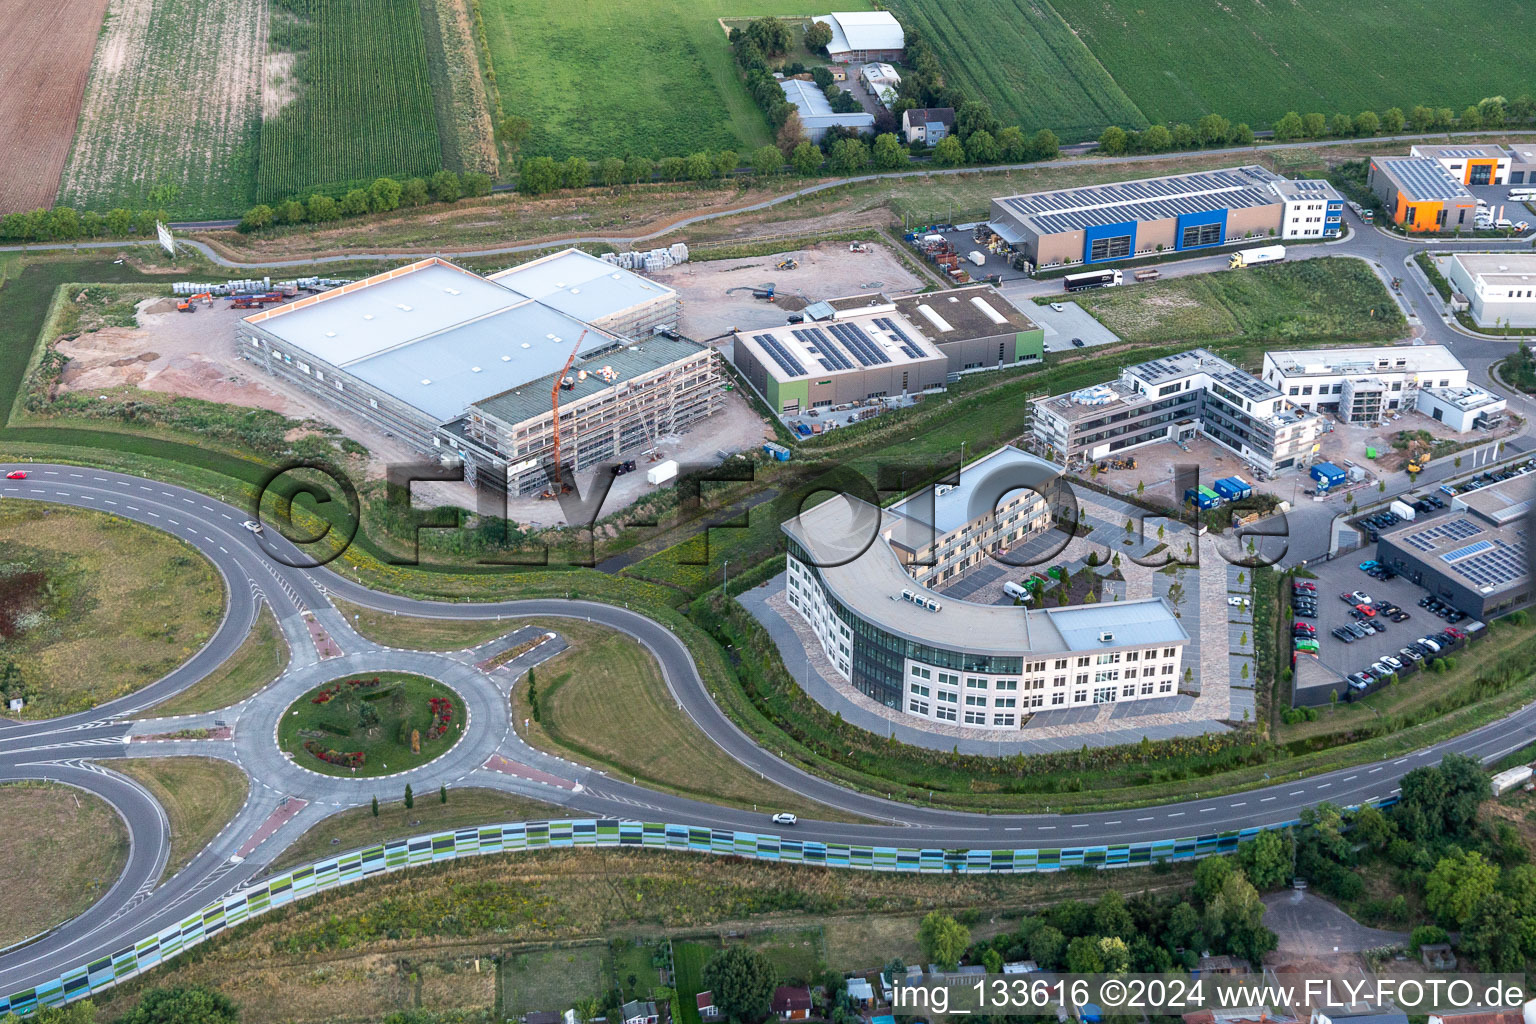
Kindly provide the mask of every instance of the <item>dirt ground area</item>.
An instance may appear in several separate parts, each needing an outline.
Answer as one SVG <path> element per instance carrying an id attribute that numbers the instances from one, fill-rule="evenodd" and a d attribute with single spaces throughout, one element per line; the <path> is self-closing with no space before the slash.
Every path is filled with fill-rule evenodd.
<path id="1" fill-rule="evenodd" d="M 1323 439 L 1322 456 L 1342 466 L 1347 460 L 1381 472 L 1406 469 L 1406 451 L 1392 448 L 1391 442 L 1397 433 L 1403 431 L 1427 431 L 1434 439 L 1463 443 L 1473 442 L 1484 444 L 1515 432 L 1516 424 L 1508 418 L 1503 426 L 1495 430 L 1458 433 L 1447 424 L 1415 411 L 1400 414 L 1380 428 L 1350 425 L 1330 420 L 1332 430 Z M 1366 454 L 1367 447 L 1375 447 L 1379 457 L 1372 461 Z"/>
<path id="2" fill-rule="evenodd" d="M 1238 475 L 1252 481 L 1252 472 L 1240 457 L 1205 437 L 1197 435 L 1182 449 L 1173 442 L 1163 442 L 1135 449 L 1125 454 L 1136 459 L 1137 468 L 1120 470 L 1106 469 L 1093 478 L 1095 482 L 1113 492 L 1134 495 L 1178 507 L 1183 496 L 1174 494 L 1173 478 L 1176 466 L 1190 464 L 1198 465 L 1201 481 L 1205 483 L 1223 476 Z M 1138 485 L 1145 489 L 1138 493 Z"/>
<path id="3" fill-rule="evenodd" d="M 49 4 L 8 3 L 0 6 L 0 213 L 52 207 L 62 171 L 68 157 L 100 27 L 107 0 L 62 0 Z"/>
<path id="4" fill-rule="evenodd" d="M 728 454 L 754 447 L 774 437 L 772 430 L 739 393 L 730 393 L 720 413 L 680 434 L 663 435 L 654 446 L 658 462 L 671 459 L 683 466 L 720 463 L 723 459 L 722 452 Z M 613 514 L 657 488 L 647 482 L 645 471 L 653 462 L 638 452 L 628 452 L 625 457 L 635 459 L 637 468 L 634 472 L 615 478 L 599 513 L 599 517 Z M 515 521 L 535 526 L 564 526 L 567 521 L 558 502 L 528 498 L 508 501 L 508 517 Z M 578 494 L 588 495 L 599 470 L 577 473 L 576 485 Z"/>
<path id="5" fill-rule="evenodd" d="M 892 297 L 920 290 L 928 283 L 909 270 L 888 246 L 871 245 L 866 253 L 850 253 L 847 243 L 828 242 L 801 249 L 759 257 L 687 263 L 649 276 L 677 290 L 682 300 L 681 334 L 703 342 L 735 329 L 754 329 L 782 325 L 787 312 L 798 311 L 814 301 L 878 290 Z M 766 287 L 776 285 L 776 298 L 771 302 L 753 298 L 750 289 Z M 798 270 L 777 270 L 777 264 L 790 256 L 799 262 Z"/>

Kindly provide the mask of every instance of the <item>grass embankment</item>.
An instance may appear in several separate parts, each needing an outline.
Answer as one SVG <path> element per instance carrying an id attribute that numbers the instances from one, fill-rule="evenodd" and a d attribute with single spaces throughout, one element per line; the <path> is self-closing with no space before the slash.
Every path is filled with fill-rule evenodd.
<path id="1" fill-rule="evenodd" d="M 1187 867 L 986 876 L 901 875 L 782 865 L 733 858 L 655 852 L 569 850 L 484 857 L 391 875 L 317 896 L 204 944 L 198 952 L 99 997 L 101 1017 L 116 1020 L 146 987 L 211 984 L 241 1003 L 244 1024 L 272 1024 L 294 1020 L 380 1020 L 398 1008 L 491 1010 L 496 994 L 490 964 L 475 972 L 473 957 L 511 957 L 560 947 L 545 962 L 559 978 L 565 958 L 579 953 L 566 944 L 602 943 L 635 933 L 651 937 L 760 929 L 824 929 L 828 965 L 838 970 L 877 967 L 893 953 L 911 950 L 919 917 L 938 906 L 974 922 L 978 934 L 1017 919 L 1028 910 L 1069 898 L 1093 898 L 1109 888 L 1157 888 L 1188 883 Z M 616 975 L 620 984 L 649 964 L 626 957 Z M 561 1005 L 597 992 L 560 987 Z M 571 970 L 574 987 L 586 974 Z"/>
<path id="2" fill-rule="evenodd" d="M 513 619 L 439 619 L 426 617 L 394 615 L 333 597 L 332 602 L 362 636 L 381 645 L 416 650 L 451 651 L 469 648 L 499 637 L 521 626 L 521 621 Z"/>
<path id="3" fill-rule="evenodd" d="M 319 773 L 347 777 L 366 777 L 395 774 L 424 765 L 449 750 L 463 734 L 465 711 L 462 699 L 446 685 L 423 676 L 399 671 L 341 677 L 306 692 L 285 711 L 278 727 L 277 742 L 302 767 Z M 433 700 L 450 702 L 446 721 L 430 705 Z M 435 737 L 432 732 L 440 723 L 447 727 Z M 362 755 L 354 764 L 350 755 Z M 330 760 L 323 759 L 318 752 L 325 752 Z"/>
<path id="4" fill-rule="evenodd" d="M 169 878 L 180 870 L 214 838 L 236 815 L 245 801 L 249 787 L 246 775 L 239 767 L 219 759 L 200 757 L 167 757 L 121 760 L 113 763 L 111 767 L 143 783 L 165 810 L 170 823 L 171 852 L 161 879 Z"/>
<path id="5" fill-rule="evenodd" d="M 1147 344 L 1177 341 L 1208 345 L 1218 341 L 1274 342 L 1347 340 L 1354 344 L 1390 341 L 1406 333 L 1406 320 L 1366 262 L 1351 258 L 1304 259 L 1242 270 L 1176 278 L 1131 288 L 1104 289 L 1078 296 L 1075 301 L 1127 342 Z"/>
<path id="6" fill-rule="evenodd" d="M 239 702 L 265 687 L 280 675 L 288 664 L 290 653 L 274 615 L 264 603 L 255 624 L 245 640 L 229 659 L 194 685 L 137 716 L 142 719 L 192 714 L 222 709 Z"/>
<path id="7" fill-rule="evenodd" d="M 93 905 L 116 881 L 126 863 L 129 845 L 127 829 L 116 811 L 98 797 L 61 784 L 16 783 L 0 786 L 0 949 L 71 919 Z"/>
<path id="8" fill-rule="evenodd" d="M 34 501 L 15 501 L 0 509 L 0 638 L 4 639 L 3 657 L 19 667 L 22 682 L 19 694 L 28 701 L 21 717 L 49 717 L 83 709 L 143 687 L 181 664 L 207 641 L 222 617 L 223 583 L 215 568 L 194 548 L 158 530 L 99 512 Z"/>
<path id="9" fill-rule="evenodd" d="M 858 820 L 764 780 L 720 749 L 676 704 L 653 656 L 630 637 L 578 619 L 526 620 L 559 632 L 572 647 L 534 670 L 539 718 L 534 719 L 526 676 L 514 691 L 513 719 L 520 733 L 534 746 L 604 770 L 616 777 L 691 796 L 771 812 L 786 810 L 824 820 Z M 533 720 L 526 730 L 520 723 Z"/>
<path id="10" fill-rule="evenodd" d="M 271 875 L 333 855 L 393 839 L 459 828 L 516 821 L 562 819 L 577 815 L 565 807 L 489 789 L 453 788 L 445 805 L 436 794 L 422 794 L 408 810 L 401 801 L 381 802 L 377 818 L 369 807 L 350 808 L 321 821 L 282 853 L 267 870 Z"/>

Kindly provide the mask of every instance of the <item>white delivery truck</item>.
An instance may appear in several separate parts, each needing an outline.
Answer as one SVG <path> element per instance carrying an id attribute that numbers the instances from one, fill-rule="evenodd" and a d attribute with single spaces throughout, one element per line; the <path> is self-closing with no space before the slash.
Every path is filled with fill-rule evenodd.
<path id="1" fill-rule="evenodd" d="M 1393 500 L 1389 506 L 1389 511 L 1396 515 L 1401 519 L 1405 521 L 1410 521 L 1414 520 L 1416 514 L 1414 509 L 1408 504 L 1401 500 Z"/>
<path id="2" fill-rule="evenodd" d="M 1280 261 L 1284 260 L 1286 253 L 1284 245 L 1267 246 L 1240 250 L 1232 254 L 1229 264 L 1229 269 L 1237 269 L 1264 263 Z"/>
<path id="3" fill-rule="evenodd" d="M 968 254 L 968 260 L 973 264 L 977 266 L 983 266 L 986 261 L 986 255 L 982 252 L 978 250 L 974 250 Z"/>
<path id="4" fill-rule="evenodd" d="M 678 471 L 678 464 L 673 460 L 666 460 L 648 468 L 646 476 L 648 483 L 656 486 L 676 478 Z"/>

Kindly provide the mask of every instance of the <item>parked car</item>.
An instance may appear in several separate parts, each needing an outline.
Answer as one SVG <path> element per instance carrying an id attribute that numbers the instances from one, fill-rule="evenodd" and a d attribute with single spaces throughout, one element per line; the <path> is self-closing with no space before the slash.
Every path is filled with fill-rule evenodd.
<path id="1" fill-rule="evenodd" d="M 1418 639 L 1417 643 L 1426 648 L 1432 653 L 1439 653 L 1441 649 L 1441 645 L 1432 639 L 1427 637 L 1422 637 Z"/>
<path id="2" fill-rule="evenodd" d="M 1065 304 L 1058 302 L 1053 302 L 1049 304 L 1052 310 L 1059 313 L 1065 311 Z"/>
<path id="3" fill-rule="evenodd" d="M 1347 624 L 1345 628 L 1349 630 L 1355 635 L 1357 639 L 1362 639 L 1372 634 L 1372 632 L 1359 622 Z"/>
<path id="4" fill-rule="evenodd" d="M 1352 603 L 1368 605 L 1372 605 L 1373 601 L 1371 597 L 1364 592 L 1358 590 L 1351 593 Z"/>
<path id="5" fill-rule="evenodd" d="M 1398 623 L 1407 621 L 1411 618 L 1410 614 L 1404 611 L 1399 610 L 1389 615 L 1392 621 Z"/>
<path id="6" fill-rule="evenodd" d="M 1354 609 L 1363 615 L 1369 618 L 1375 617 L 1377 613 L 1375 609 L 1370 605 L 1365 603 L 1356 604 Z"/>
<path id="7" fill-rule="evenodd" d="M 1331 631 L 1333 636 L 1346 644 L 1351 644 L 1356 640 L 1355 636 L 1342 626 Z"/>
<path id="8" fill-rule="evenodd" d="M 1412 662 L 1418 662 L 1423 660 L 1423 655 L 1411 647 L 1405 647 L 1398 652 L 1402 657 Z"/>
<path id="9" fill-rule="evenodd" d="M 1448 627 L 1445 631 L 1447 634 L 1458 640 L 1465 640 L 1467 635 L 1465 632 L 1453 627 Z"/>
<path id="10" fill-rule="evenodd" d="M 1359 568 L 1363 571 L 1369 571 L 1378 567 L 1380 563 L 1374 560 L 1368 560 L 1360 563 Z"/>
<path id="11" fill-rule="evenodd" d="M 1403 667 L 1403 661 L 1390 655 L 1385 655 L 1379 660 L 1395 671 Z"/>
<path id="12" fill-rule="evenodd" d="M 1306 591 L 1315 593 L 1317 588 L 1315 583 L 1307 580 L 1293 580 L 1292 586 L 1294 591 Z"/>

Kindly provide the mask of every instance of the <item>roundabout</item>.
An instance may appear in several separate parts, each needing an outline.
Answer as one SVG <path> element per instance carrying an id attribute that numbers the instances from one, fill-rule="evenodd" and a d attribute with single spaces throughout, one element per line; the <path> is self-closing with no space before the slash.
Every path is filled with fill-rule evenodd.
<path id="1" fill-rule="evenodd" d="M 430 764 L 457 744 L 466 731 L 464 702 L 452 689 L 426 676 L 396 672 L 385 673 L 342 677 L 305 692 L 291 704 L 280 719 L 277 730 L 277 747 L 301 766 L 325 775 L 365 778 L 399 774 Z"/>
<path id="2" fill-rule="evenodd" d="M 0 1009 L 65 989 L 60 977 L 82 972 L 70 998 L 88 993 L 84 970 L 260 879 L 266 866 L 315 824 L 338 811 L 441 786 L 487 787 L 568 807 L 572 817 L 613 824 L 616 843 L 645 821 L 682 829 L 684 848 L 710 850 L 713 836 L 754 835 L 778 844 L 766 809 L 747 811 L 648 789 L 531 748 L 512 729 L 508 698 L 528 669 L 560 653 L 565 643 L 526 644 L 539 631 L 517 619 L 587 619 L 630 636 L 653 656 L 678 707 L 719 747 L 749 770 L 861 821 L 842 823 L 800 818 L 795 848 L 916 848 L 942 858 L 946 850 L 1013 857 L 1012 863 L 1067 863 L 1133 844 L 1163 843 L 1195 853 L 1297 819 L 1303 809 L 1325 800 L 1345 806 L 1393 800 L 1400 776 L 1451 751 L 1494 760 L 1536 738 L 1536 704 L 1502 720 L 1395 760 L 1269 783 L 1266 788 L 1166 805 L 1068 815 L 983 815 L 900 804 L 805 773 L 752 742 L 716 705 L 681 638 L 642 613 L 596 602 L 558 599 L 448 604 L 371 591 L 325 568 L 294 568 L 297 551 L 271 529 L 259 538 L 243 528 L 244 511 L 185 488 L 101 470 L 31 464 L 31 479 L 4 496 L 101 509 L 151 525 L 198 547 L 228 582 L 229 608 L 224 620 L 188 662 L 140 691 L 83 713 L 37 722 L 0 722 L 0 780 L 48 778 L 88 789 L 118 808 L 130 830 L 130 858 L 120 878 L 90 910 L 39 939 L 0 955 Z M 109 766 L 113 758 L 209 756 L 236 763 L 251 779 L 250 796 L 233 821 L 179 872 L 156 885 L 169 851 L 160 805 Z M 240 648 L 263 603 L 272 609 L 292 655 L 288 668 L 275 682 L 219 711 L 170 718 L 126 719 L 198 682 Z M 331 602 L 334 597 L 378 612 L 448 620 L 508 619 L 503 635 L 472 650 L 433 652 L 389 649 L 360 636 Z M 422 734 L 420 761 L 406 765 L 354 739 L 400 744 L 400 724 L 390 738 L 384 722 L 393 716 Z M 330 774 L 303 744 L 334 735 L 321 749 L 366 753 L 361 765 L 380 774 Z M 432 723 L 411 694 L 433 695 L 437 686 L 457 700 L 437 750 L 425 736 Z M 404 707 L 365 714 L 367 691 L 392 701 L 391 684 L 405 697 Z M 310 703 L 333 686 L 376 677 L 380 685 L 351 687 L 357 694 Z M 416 677 L 425 687 L 416 691 L 387 681 Z M 1043 856 L 1018 861 L 1023 850 Z"/>

